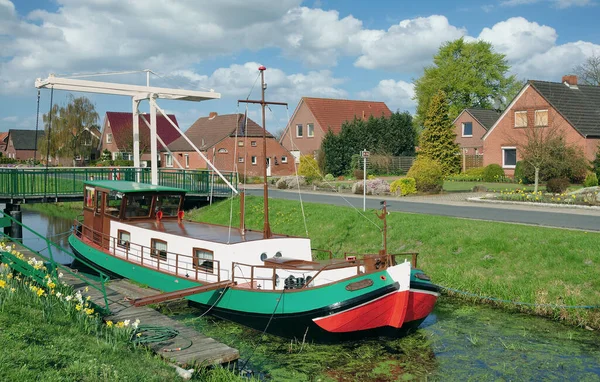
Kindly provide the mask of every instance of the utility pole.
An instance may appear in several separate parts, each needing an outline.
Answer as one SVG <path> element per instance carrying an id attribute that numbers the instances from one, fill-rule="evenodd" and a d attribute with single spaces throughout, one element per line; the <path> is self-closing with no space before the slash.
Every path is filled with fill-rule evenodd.
<path id="1" fill-rule="evenodd" d="M 267 165 L 266 130 L 265 111 L 266 105 L 278 105 L 287 106 L 287 103 L 279 102 L 269 102 L 265 101 L 265 91 L 267 86 L 264 80 L 264 72 L 267 68 L 261 65 L 258 69 L 260 71 L 261 81 L 261 100 L 238 100 L 238 102 L 247 103 L 260 104 L 262 111 L 263 144 L 263 155 L 264 167 L 263 172 L 264 216 L 263 238 L 268 238 L 272 237 L 272 234 L 269 222 L 268 197 Z M 239 126 L 235 127 L 239 129 Z"/>

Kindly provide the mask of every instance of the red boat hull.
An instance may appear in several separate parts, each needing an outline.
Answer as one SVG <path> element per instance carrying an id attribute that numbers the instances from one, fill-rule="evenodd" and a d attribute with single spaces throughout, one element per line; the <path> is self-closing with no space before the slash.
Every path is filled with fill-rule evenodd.
<path id="1" fill-rule="evenodd" d="M 433 310 L 438 294 L 430 291 L 412 289 L 401 291 L 395 291 L 361 305 L 327 316 L 317 318 L 313 320 L 320 328 L 332 333 L 345 333 L 386 327 L 399 329 L 407 323 L 424 319 Z"/>

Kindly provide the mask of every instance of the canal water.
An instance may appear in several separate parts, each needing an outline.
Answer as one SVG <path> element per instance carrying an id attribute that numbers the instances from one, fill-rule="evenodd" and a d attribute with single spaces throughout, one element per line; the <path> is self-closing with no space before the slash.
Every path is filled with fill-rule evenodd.
<path id="1" fill-rule="evenodd" d="M 451 298 L 442 297 L 433 312 L 422 325 L 416 334 L 400 339 L 375 339 L 335 345 L 303 343 L 301 339 L 289 341 L 228 322 L 208 317 L 199 317 L 199 312 L 192 308 L 166 312 L 184 323 L 198 328 L 206 334 L 239 350 L 242 358 L 239 364 L 249 374 L 265 380 L 285 381 L 375 381 L 431 380 L 436 381 L 539 381 L 600 381 L 600 333 L 570 326 L 543 318 L 505 311 L 482 305 L 465 303 Z M 67 235 L 73 220 L 24 211 L 23 223 L 68 249 Z M 24 244 L 41 251 L 47 244 L 24 229 Z M 66 263 L 70 262 L 71 256 L 54 252 L 55 258 Z"/>

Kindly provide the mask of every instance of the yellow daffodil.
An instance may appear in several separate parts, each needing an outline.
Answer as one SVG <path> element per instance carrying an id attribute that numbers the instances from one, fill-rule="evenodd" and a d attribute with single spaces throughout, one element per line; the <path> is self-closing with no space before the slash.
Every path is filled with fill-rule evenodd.
<path id="1" fill-rule="evenodd" d="M 38 297 L 39 297 L 43 296 L 45 292 L 42 288 L 38 288 L 37 292 L 36 292 Z"/>
<path id="2" fill-rule="evenodd" d="M 77 304 L 75 308 L 76 308 L 77 311 L 81 311 L 82 307 L 82 306 L 81 304 Z"/>
<path id="3" fill-rule="evenodd" d="M 113 321 L 109 321 L 111 320 L 107 321 L 106 322 L 107 327 L 112 327 L 113 325 Z"/>
<path id="4" fill-rule="evenodd" d="M 6 281 L 2 280 L 0 280 L 0 288 L 3 289 L 6 287 Z"/>
<path id="5" fill-rule="evenodd" d="M 90 308 L 88 308 L 84 310 L 87 315 L 92 315 L 94 313 L 94 309 Z"/>
<path id="6" fill-rule="evenodd" d="M 123 328 L 125 326 L 123 322 L 121 321 L 120 321 L 114 326 L 118 328 Z"/>

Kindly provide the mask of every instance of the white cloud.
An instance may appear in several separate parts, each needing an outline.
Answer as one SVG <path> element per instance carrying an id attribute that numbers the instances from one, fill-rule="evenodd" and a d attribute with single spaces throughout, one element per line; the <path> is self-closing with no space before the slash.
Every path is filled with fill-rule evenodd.
<path id="1" fill-rule="evenodd" d="M 442 43 L 462 37 L 466 34 L 466 30 L 450 25 L 446 16 L 433 15 L 425 18 L 420 17 L 415 19 L 405 20 L 391 27 L 385 32 L 372 33 L 362 41 L 362 54 L 355 62 L 355 66 L 371 69 L 382 68 L 405 72 L 419 69 L 431 61 L 432 57 Z"/>
<path id="2" fill-rule="evenodd" d="M 414 97 L 414 84 L 403 81 L 396 81 L 392 79 L 386 79 L 380 81 L 376 87 L 370 90 L 359 92 L 358 96 L 362 99 L 380 100 L 385 102 L 392 111 L 398 110 L 402 111 L 407 110 L 414 113 L 415 102 L 412 98 Z"/>
<path id="3" fill-rule="evenodd" d="M 589 6 L 595 3 L 591 0 L 507 0 L 501 2 L 501 5 L 513 7 L 514 6 L 527 5 L 542 2 L 548 2 L 556 8 L 562 9 L 566 8 L 573 7 Z"/>
<path id="4" fill-rule="evenodd" d="M 496 24 L 491 28 L 484 28 L 477 39 L 490 42 L 498 52 L 505 54 L 508 60 L 514 62 L 531 56 L 535 54 L 544 52 L 554 46 L 557 38 L 557 33 L 553 28 L 533 22 L 530 22 L 522 17 L 514 17 Z"/>

